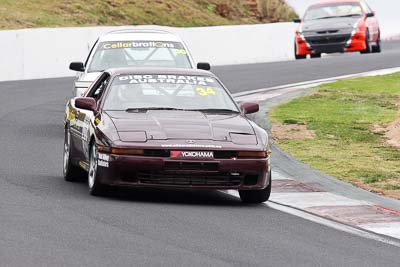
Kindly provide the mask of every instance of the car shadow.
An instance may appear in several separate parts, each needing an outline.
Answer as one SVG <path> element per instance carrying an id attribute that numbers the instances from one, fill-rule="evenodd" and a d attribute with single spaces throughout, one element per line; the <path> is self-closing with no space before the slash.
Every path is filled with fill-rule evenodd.
<path id="1" fill-rule="evenodd" d="M 72 183 L 80 187 L 78 192 L 75 191 L 74 194 L 87 194 L 87 197 L 118 201 L 141 202 L 143 203 L 188 205 L 211 206 L 236 207 L 257 207 L 264 206 L 261 204 L 252 204 L 244 203 L 237 197 L 227 193 L 226 191 L 220 190 L 196 189 L 155 188 L 147 187 L 110 186 L 108 186 L 106 192 L 100 196 L 90 196 L 87 190 L 87 182 L 82 180 Z M 60 177 L 60 181 L 64 182 L 62 177 Z"/>
<path id="2" fill-rule="evenodd" d="M 117 201 L 124 201 L 162 204 L 197 205 L 221 206 L 238 207 L 260 206 L 262 204 L 251 204 L 243 203 L 239 198 L 229 194 L 227 192 L 218 190 L 193 189 L 155 188 L 143 188 L 125 187 L 109 186 L 104 194 L 96 197 L 99 198 Z M 75 182 L 83 187 L 87 187 L 86 181 Z"/>
<path id="3" fill-rule="evenodd" d="M 237 207 L 242 206 L 249 206 L 236 197 L 221 191 L 215 190 L 181 189 L 170 189 L 148 188 L 140 188 L 118 187 L 112 187 L 101 197 L 113 200 L 124 201 L 141 202 L 163 204 L 195 205 L 226 206 Z"/>

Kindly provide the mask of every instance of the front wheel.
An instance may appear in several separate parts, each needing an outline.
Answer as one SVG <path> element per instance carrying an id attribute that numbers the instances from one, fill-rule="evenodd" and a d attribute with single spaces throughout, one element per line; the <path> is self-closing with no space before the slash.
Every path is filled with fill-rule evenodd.
<path id="1" fill-rule="evenodd" d="M 295 59 L 297 60 L 306 59 L 307 56 L 299 55 L 295 55 Z"/>
<path id="2" fill-rule="evenodd" d="M 83 178 L 85 174 L 84 170 L 83 170 L 77 166 L 73 165 L 71 160 L 72 156 L 71 136 L 69 131 L 67 127 L 65 130 L 64 144 L 63 159 L 63 172 L 64 180 L 70 182 L 80 181 Z"/>
<path id="3" fill-rule="evenodd" d="M 296 41 L 294 45 L 294 49 L 295 59 L 297 60 L 306 59 L 307 56 L 305 55 L 298 55 L 297 52 L 297 48 Z"/>
<path id="4" fill-rule="evenodd" d="M 311 54 L 311 56 L 309 57 L 314 58 L 321 58 L 321 53 L 314 53 L 316 54 Z"/>
<path id="5" fill-rule="evenodd" d="M 365 41 L 366 47 L 367 48 L 359 53 L 363 54 L 367 54 L 371 53 L 372 47 L 371 49 L 370 39 L 370 35 L 368 29 L 366 33 L 366 39 Z"/>
<path id="6" fill-rule="evenodd" d="M 269 184 L 265 189 L 259 190 L 239 190 L 239 194 L 242 201 L 242 202 L 249 203 L 254 203 L 254 204 L 258 203 L 262 203 L 268 201 L 270 197 L 272 185 L 271 174 L 271 172 L 268 174 Z"/>
<path id="7" fill-rule="evenodd" d="M 104 194 L 105 189 L 105 185 L 101 184 L 98 180 L 97 178 L 98 174 L 98 159 L 97 161 L 98 156 L 98 152 L 95 144 L 93 143 L 90 150 L 90 154 L 89 158 L 90 158 L 89 162 L 88 181 L 89 193 L 92 195 L 96 196 L 100 196 Z"/>

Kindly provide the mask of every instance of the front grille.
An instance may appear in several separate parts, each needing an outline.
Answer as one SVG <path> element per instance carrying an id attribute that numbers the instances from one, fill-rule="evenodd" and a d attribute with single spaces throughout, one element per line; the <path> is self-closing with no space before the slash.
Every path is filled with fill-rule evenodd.
<path id="1" fill-rule="evenodd" d="M 211 163 L 203 162 L 188 161 L 186 162 L 175 161 L 165 162 L 165 169 L 168 170 L 190 170 L 209 171 L 217 171 L 218 169 L 218 163 L 214 162 Z"/>
<path id="2" fill-rule="evenodd" d="M 170 157 L 170 151 L 168 150 L 152 150 L 146 149 L 148 150 L 144 150 L 144 156 L 153 157 Z"/>
<path id="3" fill-rule="evenodd" d="M 329 30 L 325 31 L 317 31 L 317 34 L 326 34 L 330 33 L 330 34 L 334 33 L 338 33 L 340 31 L 338 30 Z"/>
<path id="4" fill-rule="evenodd" d="M 335 44 L 345 43 L 348 39 L 349 41 L 350 36 L 313 36 L 315 37 L 310 37 L 306 38 L 307 42 L 308 42 L 312 45 Z"/>
<path id="5" fill-rule="evenodd" d="M 231 175 L 228 173 L 212 172 L 214 173 L 194 172 L 170 171 L 139 171 L 136 177 L 139 182 L 143 184 L 164 185 L 180 185 L 187 186 L 191 185 L 196 186 L 239 186 L 242 182 L 244 178 L 242 175 Z"/>

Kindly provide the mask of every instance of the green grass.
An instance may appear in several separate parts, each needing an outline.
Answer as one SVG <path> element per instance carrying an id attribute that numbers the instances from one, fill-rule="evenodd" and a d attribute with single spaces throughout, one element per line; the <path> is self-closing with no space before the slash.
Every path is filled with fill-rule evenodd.
<path id="1" fill-rule="evenodd" d="M 309 130 L 315 130 L 315 139 L 289 139 L 277 140 L 278 144 L 289 153 L 314 168 L 343 180 L 347 181 L 365 188 L 400 198 L 400 150 L 387 145 L 384 133 L 376 133 L 372 127 L 377 124 L 389 124 L 396 119 L 398 112 L 398 102 L 400 98 L 400 73 L 390 75 L 346 80 L 320 86 L 317 93 L 299 98 L 275 108 L 271 114 L 273 122 L 287 124 L 305 124 Z"/>
<path id="2" fill-rule="evenodd" d="M 202 26 L 257 23 L 265 22 L 288 21 L 296 16 L 295 12 L 282 0 L 252 0 L 259 2 L 259 14 L 263 15 L 258 18 L 246 4 L 247 0 L 219 0 L 215 1 L 207 0 L 84 0 L 0 0 L 0 29 L 16 29 L 21 28 L 44 27 L 84 26 L 107 25 L 131 25 L 154 24 L 170 26 Z"/>

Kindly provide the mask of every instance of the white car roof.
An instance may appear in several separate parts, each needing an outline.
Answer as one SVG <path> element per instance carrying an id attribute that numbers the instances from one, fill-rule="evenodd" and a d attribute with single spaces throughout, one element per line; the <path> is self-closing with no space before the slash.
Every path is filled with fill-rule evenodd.
<path id="1" fill-rule="evenodd" d="M 158 30 L 119 30 L 108 33 L 104 35 L 99 38 L 99 42 L 112 41 L 155 41 L 178 42 L 183 43 L 183 41 L 177 36 L 169 32 Z"/>

